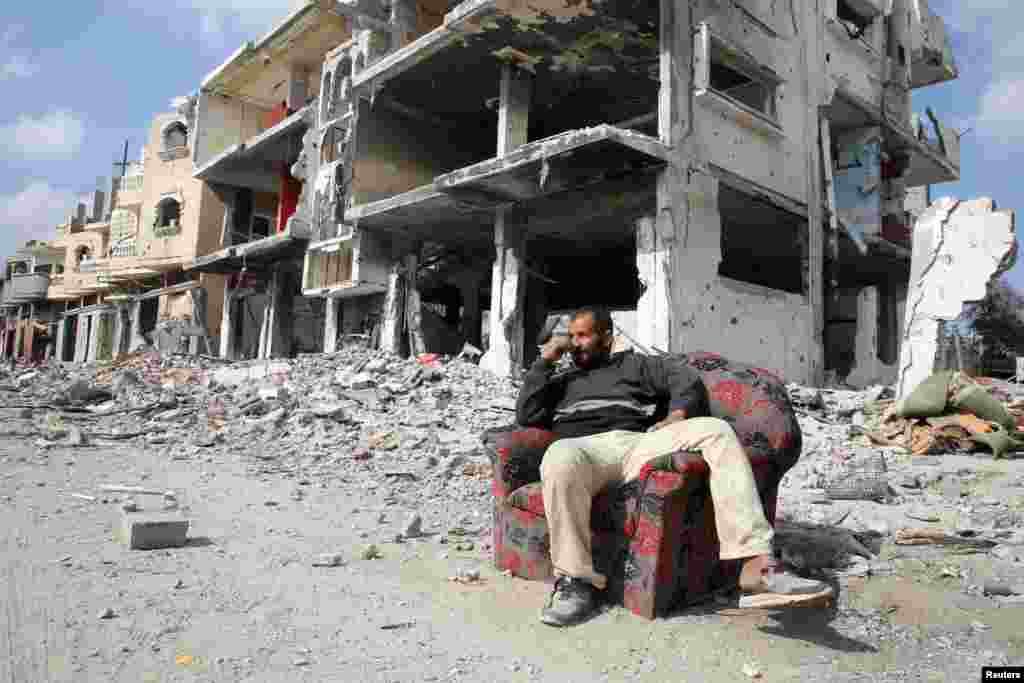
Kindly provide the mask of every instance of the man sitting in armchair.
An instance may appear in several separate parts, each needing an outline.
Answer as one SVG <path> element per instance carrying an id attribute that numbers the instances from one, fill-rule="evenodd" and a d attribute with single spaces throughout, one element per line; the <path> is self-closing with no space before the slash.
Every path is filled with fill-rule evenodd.
<path id="1" fill-rule="evenodd" d="M 744 559 L 739 579 L 741 607 L 768 607 L 817 600 L 832 594 L 829 585 L 781 572 L 772 554 L 773 529 L 766 518 L 748 457 L 729 423 L 709 416 L 707 391 L 699 376 L 691 369 L 670 359 L 627 352 L 612 354 L 613 324 L 609 311 L 589 306 L 572 314 L 568 336 L 555 336 L 542 347 L 541 356 L 527 372 L 517 402 L 517 421 L 520 426 L 549 428 L 560 437 L 546 450 L 541 465 L 544 508 L 550 535 L 550 553 L 556 577 L 555 588 L 540 621 L 553 626 L 569 626 L 592 615 L 608 579 L 593 566 L 590 530 L 591 500 L 607 485 L 635 480 L 645 464 L 678 451 L 694 451 L 707 462 L 721 559 Z M 556 362 L 570 351 L 576 368 L 565 373 L 554 373 Z M 668 401 L 667 418 L 654 425 L 657 404 Z"/>

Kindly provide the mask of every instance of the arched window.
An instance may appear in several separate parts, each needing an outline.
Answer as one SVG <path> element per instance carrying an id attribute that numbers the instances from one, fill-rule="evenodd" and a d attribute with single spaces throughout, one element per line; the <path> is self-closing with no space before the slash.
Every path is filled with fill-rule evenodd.
<path id="1" fill-rule="evenodd" d="M 185 125 L 179 122 L 175 122 L 166 128 L 164 132 L 164 146 L 165 150 L 169 151 L 181 148 L 186 147 L 188 142 L 188 133 Z"/>
<path id="2" fill-rule="evenodd" d="M 24 262 L 17 262 L 14 267 L 14 274 L 27 274 L 28 270 L 27 269 L 27 264 Z"/>
<path id="3" fill-rule="evenodd" d="M 156 215 L 154 227 L 159 228 L 178 228 L 180 220 L 180 204 L 175 198 L 168 197 L 161 200 L 157 205 Z"/>
<path id="4" fill-rule="evenodd" d="M 80 269 L 83 263 L 91 261 L 93 257 L 91 249 L 87 245 L 82 245 L 75 250 L 75 266 Z"/>

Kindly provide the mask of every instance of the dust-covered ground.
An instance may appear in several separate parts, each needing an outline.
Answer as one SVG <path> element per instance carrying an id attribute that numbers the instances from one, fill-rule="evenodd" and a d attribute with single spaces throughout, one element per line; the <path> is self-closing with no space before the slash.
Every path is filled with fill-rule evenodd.
<path id="1" fill-rule="evenodd" d="M 877 559 L 892 571 L 838 579 L 839 597 L 833 609 L 741 612 L 721 603 L 682 611 L 668 619 L 646 622 L 620 608 L 608 608 L 595 619 L 575 628 L 556 631 L 536 620 L 550 587 L 496 574 L 489 563 L 489 521 L 477 505 L 467 505 L 465 517 L 424 516 L 422 537 L 395 542 L 408 513 L 361 480 L 306 475 L 301 467 L 275 472 L 259 467 L 252 451 L 222 449 L 169 458 L 166 447 L 116 444 L 40 447 L 28 438 L 0 440 L 0 510 L 3 516 L 0 607 L 0 681 L 450 681 L 809 681 L 975 681 L 983 665 L 1024 663 L 1021 606 L 1011 598 L 998 601 L 966 587 L 996 573 L 1003 581 L 1024 583 L 1020 562 L 983 553 L 959 554 L 948 548 L 883 545 Z M 117 538 L 123 496 L 100 491 L 103 484 L 126 484 L 173 490 L 193 524 L 186 548 L 150 551 L 128 550 Z M 1022 496 L 1020 461 L 986 462 L 985 493 L 1007 499 Z M 313 567 L 321 553 L 340 552 L 343 566 Z M 480 581 L 465 583 L 449 580 L 461 571 L 479 569 Z M 159 506 L 160 497 L 134 496 L 142 506 Z M 376 544 L 380 558 L 360 559 L 368 544 Z M 8 432 L 20 419 L 8 410 L 2 417 Z"/>

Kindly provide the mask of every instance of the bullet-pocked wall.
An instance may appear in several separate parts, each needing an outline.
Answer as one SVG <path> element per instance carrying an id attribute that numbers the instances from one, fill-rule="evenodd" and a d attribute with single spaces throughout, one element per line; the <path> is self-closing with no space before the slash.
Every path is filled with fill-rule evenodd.
<path id="1" fill-rule="evenodd" d="M 724 188 L 714 176 L 695 174 L 689 198 L 690 226 L 683 249 L 677 250 L 673 271 L 681 281 L 673 284 L 672 315 L 677 318 L 681 335 L 680 348 L 686 351 L 710 351 L 779 372 L 789 381 L 806 381 L 811 370 L 806 341 L 812 333 L 811 312 L 805 296 L 799 289 L 801 274 L 799 233 L 807 231 L 807 223 L 796 216 L 788 216 L 788 238 L 772 233 L 777 227 L 769 218 L 766 206 L 751 202 L 744 208 L 742 195 L 730 188 Z M 720 269 L 730 251 L 723 254 L 723 243 L 729 245 L 738 241 L 744 247 L 738 264 L 722 273 Z M 765 247 L 765 262 L 757 265 L 748 258 L 750 245 Z M 767 282 L 773 286 L 737 279 L 745 276 L 743 268 L 747 268 L 746 279 Z M 743 212 L 750 212 L 747 221 L 736 220 Z M 777 215 L 785 217 L 785 212 L 774 208 Z"/>

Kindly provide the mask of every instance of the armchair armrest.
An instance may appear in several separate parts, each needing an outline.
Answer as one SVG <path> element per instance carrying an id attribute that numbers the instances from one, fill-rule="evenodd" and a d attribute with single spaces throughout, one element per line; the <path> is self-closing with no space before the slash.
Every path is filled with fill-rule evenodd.
<path id="1" fill-rule="evenodd" d="M 512 492 L 524 485 L 538 481 L 540 477 L 540 464 L 547 447 L 558 438 L 552 431 L 535 428 L 526 428 L 516 424 L 485 431 L 481 438 L 490 458 L 494 473 L 492 492 L 496 498 L 503 500 Z"/>

